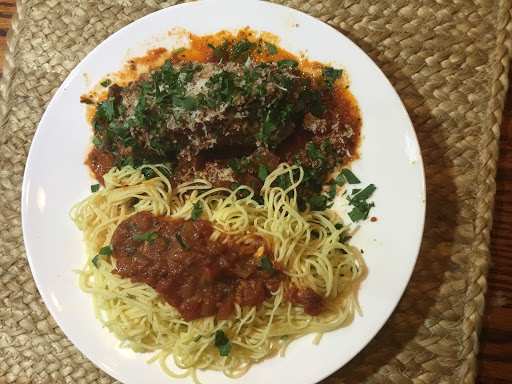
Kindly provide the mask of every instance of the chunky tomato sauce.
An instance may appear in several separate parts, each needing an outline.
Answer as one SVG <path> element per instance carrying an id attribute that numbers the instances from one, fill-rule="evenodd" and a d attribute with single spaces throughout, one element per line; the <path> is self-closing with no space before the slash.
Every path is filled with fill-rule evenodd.
<path id="1" fill-rule="evenodd" d="M 271 152 L 275 155 L 275 159 L 265 165 L 272 171 L 271 165 L 283 162 L 294 164 L 298 161 L 303 165 L 311 164 L 312 160 L 305 149 L 307 143 L 313 143 L 318 150 L 325 141 L 329 142 L 333 152 L 333 158 L 327 158 L 329 166 L 327 172 L 333 171 L 333 168 L 348 164 L 359 156 L 357 149 L 360 136 L 361 120 L 358 106 L 346 83 L 346 76 L 334 84 L 336 92 L 326 93 L 324 101 L 328 108 L 323 119 L 315 119 L 310 114 L 305 117 L 302 125 L 297 127 L 294 133 L 284 140 L 275 148 L 271 148 Z M 216 34 L 207 36 L 188 35 L 190 43 L 185 49 L 170 52 L 164 48 L 159 48 L 148 51 L 147 56 L 131 59 L 122 71 L 112 75 L 110 85 L 114 82 L 120 87 L 125 87 L 138 79 L 141 74 L 164 64 L 167 59 L 172 63 L 186 62 L 209 63 L 219 63 L 219 55 L 227 59 L 227 52 L 218 51 L 217 56 L 211 47 L 220 46 L 226 42 L 235 42 L 244 39 L 259 44 L 261 48 L 252 52 L 251 56 L 255 63 L 266 62 L 278 62 L 282 60 L 293 60 L 298 62 L 298 68 L 304 76 L 321 77 L 323 64 L 307 60 L 304 56 L 298 57 L 279 47 L 277 37 L 267 33 L 257 33 L 246 28 L 235 34 L 228 31 L 222 31 Z M 230 182 L 244 183 L 247 177 L 258 184 L 257 168 L 244 170 L 247 175 L 235 175 L 234 180 L 227 182 L 218 178 L 218 172 L 228 168 L 227 163 L 237 157 L 249 156 L 253 150 L 236 149 L 232 147 L 227 151 L 220 150 L 212 156 L 206 153 L 191 154 L 187 152 L 178 156 L 178 160 L 171 160 L 174 164 L 173 185 L 189 180 L 191 168 L 195 173 L 195 177 L 206 178 L 216 186 L 229 186 Z M 102 177 L 117 161 L 118 155 L 99 156 L 91 153 L 85 161 L 97 179 L 102 183 Z M 106 100 L 112 96 L 109 88 L 108 95 L 105 87 L 103 91 L 81 96 L 84 99 Z M 278 53 L 270 55 L 265 42 L 276 44 Z M 90 118 L 94 108 L 92 104 L 88 113 Z M 95 146 L 96 152 L 105 152 L 105 148 L 99 149 Z"/>
<path id="2" fill-rule="evenodd" d="M 142 282 L 148 284 L 161 294 L 166 301 L 179 311 L 182 317 L 187 321 L 206 316 L 216 315 L 220 319 L 228 319 L 232 313 L 235 303 L 245 306 L 254 306 L 261 303 L 272 291 L 276 291 L 284 279 L 284 275 L 275 261 L 267 241 L 260 236 L 254 235 L 250 244 L 238 244 L 232 239 L 225 244 L 210 239 L 213 229 L 211 222 L 204 220 L 195 221 L 162 217 L 157 217 L 147 212 L 140 212 L 123 221 L 115 231 L 112 240 L 113 251 L 112 255 L 116 260 L 116 267 L 113 272 L 136 282 Z"/>

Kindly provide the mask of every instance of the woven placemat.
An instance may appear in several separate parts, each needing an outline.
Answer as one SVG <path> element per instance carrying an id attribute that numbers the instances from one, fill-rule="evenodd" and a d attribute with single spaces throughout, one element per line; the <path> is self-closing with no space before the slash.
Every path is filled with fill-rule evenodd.
<path id="1" fill-rule="evenodd" d="M 329 383 L 389 382 L 394 383 L 472 383 L 477 369 L 478 338 L 484 306 L 484 296 L 489 265 L 489 241 L 494 198 L 499 131 L 506 88 L 509 59 L 512 48 L 511 0 L 475 0 L 421 0 L 292 0 L 279 2 L 313 15 L 341 31 L 363 49 L 387 75 L 405 104 L 417 132 L 425 163 L 428 208 L 422 248 L 412 279 L 397 309 L 376 338 L 348 364 L 325 381 Z M 21 0 L 8 37 L 8 51 L 0 87 L 0 383 L 109 383 L 114 381 L 86 359 L 63 334 L 49 314 L 35 286 L 26 258 L 21 230 L 20 201 L 24 165 L 34 132 L 46 106 L 67 75 L 88 52 L 114 32 L 140 17 L 177 2 L 113 0 Z"/>

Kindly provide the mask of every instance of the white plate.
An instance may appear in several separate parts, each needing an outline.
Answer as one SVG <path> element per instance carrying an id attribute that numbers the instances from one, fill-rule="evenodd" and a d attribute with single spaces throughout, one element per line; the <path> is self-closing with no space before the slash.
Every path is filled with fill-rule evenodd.
<path id="1" fill-rule="evenodd" d="M 102 77 L 121 68 L 127 58 L 145 54 L 147 49 L 172 45 L 173 38 L 166 33 L 173 27 L 182 27 L 196 34 L 212 34 L 224 29 L 236 30 L 248 26 L 254 30 L 267 31 L 281 37 L 280 45 L 293 53 L 306 52 L 309 58 L 343 68 L 348 72 L 352 91 L 359 102 L 363 120 L 361 158 L 353 164 L 353 171 L 365 184 L 374 183 L 378 188 L 373 197 L 376 206 L 370 213 L 378 218 L 377 222 L 364 221 L 353 242 L 363 249 L 369 272 L 360 289 L 359 298 L 364 317 L 356 317 L 349 326 L 324 335 L 319 346 L 312 345 L 313 334 L 291 343 L 284 358 L 276 357 L 254 366 L 239 382 L 250 383 L 274 382 L 276 378 L 286 377 L 289 383 L 311 383 L 321 380 L 348 362 L 374 337 L 393 311 L 405 289 L 415 264 L 422 236 L 425 208 L 425 186 L 421 155 L 412 124 L 398 96 L 384 75 L 365 53 L 340 33 L 320 21 L 294 10 L 260 1 L 206 0 L 172 7 L 149 15 L 125 27 L 98 46 L 75 68 L 60 88 L 48 107 L 36 132 L 27 162 L 22 195 L 23 231 L 28 258 L 36 284 L 49 310 L 65 334 L 88 358 L 110 375 L 125 383 L 168 383 L 172 380 L 161 371 L 158 363 L 146 365 L 147 355 L 139 355 L 118 347 L 118 342 L 94 317 L 91 297 L 79 290 L 77 276 L 72 270 L 81 268 L 86 259 L 82 236 L 68 217 L 69 207 L 90 193 L 91 180 L 83 163 L 91 134 L 90 126 L 84 120 L 84 105 L 79 103 L 80 96 Z M 200 381 L 211 383 L 230 381 L 217 371 L 199 372 Z"/>

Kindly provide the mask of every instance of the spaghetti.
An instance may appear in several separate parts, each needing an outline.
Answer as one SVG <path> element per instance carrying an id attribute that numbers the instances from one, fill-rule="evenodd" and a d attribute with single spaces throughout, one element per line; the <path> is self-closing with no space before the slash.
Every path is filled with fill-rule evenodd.
<path id="1" fill-rule="evenodd" d="M 303 168 L 282 163 L 267 176 L 257 200 L 253 188 L 243 185 L 234 190 L 213 187 L 208 181 L 196 179 L 173 188 L 162 166 L 146 165 L 138 168 L 126 167 L 120 169 L 114 168 L 104 175 L 105 187 L 75 205 L 71 211 L 71 218 L 84 235 L 88 258 L 79 278 L 80 289 L 92 294 L 96 317 L 126 346 L 138 352 L 156 352 L 150 361 L 159 360 L 162 369 L 172 377 L 192 376 L 196 380 L 196 369 L 222 370 L 226 376 L 233 378 L 240 377 L 256 362 L 284 351 L 290 341 L 309 333 L 318 333 L 317 343 L 322 333 L 337 329 L 347 321 L 355 311 L 360 312 L 356 295 L 357 283 L 364 271 L 364 261 L 344 243 L 347 227 L 342 225 L 336 213 L 330 210 L 312 211 L 308 205 L 301 213 L 297 205 L 297 188 L 304 176 Z M 142 283 L 135 283 L 112 272 L 116 267 L 116 259 L 103 249 L 110 247 L 115 230 L 122 221 L 140 212 L 149 212 L 156 216 L 167 216 L 178 219 L 190 219 L 192 210 L 199 201 L 202 208 L 201 219 L 209 220 L 213 226 L 212 240 L 223 242 L 234 239 L 238 242 L 251 241 L 250 237 L 255 234 L 264 237 L 271 246 L 274 258 L 286 277 L 277 289 L 259 305 L 250 307 L 235 303 L 232 315 L 226 320 L 220 320 L 214 315 L 187 321 L 151 287 Z M 295 289 L 310 289 L 326 301 L 326 311 L 316 316 L 308 315 L 302 306 L 293 303 L 289 294 Z M 277 187 L 276 179 L 284 175 L 288 176 L 291 184 L 286 188 Z M 157 176 L 146 180 L 143 172 L 150 168 Z M 184 372 L 178 373 L 171 369 L 169 359 Z M 221 349 L 228 342 L 232 348 L 228 351 Z"/>

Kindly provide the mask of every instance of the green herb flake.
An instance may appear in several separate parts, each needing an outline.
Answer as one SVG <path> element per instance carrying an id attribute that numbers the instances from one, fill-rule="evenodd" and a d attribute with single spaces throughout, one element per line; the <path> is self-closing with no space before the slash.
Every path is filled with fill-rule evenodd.
<path id="1" fill-rule="evenodd" d="M 124 248 L 124 251 L 129 252 L 133 252 L 134 250 L 135 249 L 131 247 L 128 247 Z"/>
<path id="2" fill-rule="evenodd" d="M 195 98 L 191 97 L 183 98 L 173 97 L 172 101 L 173 101 L 174 106 L 185 109 L 186 110 L 195 110 L 197 107 L 197 102 Z"/>
<path id="3" fill-rule="evenodd" d="M 93 143 L 101 150 L 103 148 L 103 144 L 99 138 L 98 137 L 94 137 L 93 139 Z"/>
<path id="4" fill-rule="evenodd" d="M 93 265 L 97 268 L 98 268 L 98 264 L 97 266 L 98 260 L 98 255 L 96 255 L 92 260 Z"/>
<path id="5" fill-rule="evenodd" d="M 258 178 L 263 182 L 264 182 L 268 175 L 268 169 L 265 164 L 259 163 L 258 166 Z"/>
<path id="6" fill-rule="evenodd" d="M 334 181 L 333 180 L 330 184 L 331 186 L 327 194 L 328 198 L 330 201 L 334 200 L 334 199 L 336 195 L 336 185 Z"/>
<path id="7" fill-rule="evenodd" d="M 108 79 L 100 83 L 103 87 L 105 87 L 109 86 L 110 82 L 110 80 Z"/>
<path id="8" fill-rule="evenodd" d="M 284 59 L 282 60 L 281 60 L 277 63 L 279 68 L 280 68 L 284 66 L 292 67 L 296 67 L 298 66 L 298 62 L 293 60 Z"/>
<path id="9" fill-rule="evenodd" d="M 372 193 L 376 190 L 376 186 L 374 184 L 370 184 L 362 190 L 358 191 L 351 199 L 351 203 L 354 204 L 360 201 L 363 201 L 370 197 Z"/>
<path id="10" fill-rule="evenodd" d="M 365 215 L 361 210 L 356 207 L 354 207 L 351 212 L 348 213 L 349 216 L 352 221 L 355 222 L 360 220 L 364 220 L 365 216 Z"/>
<path id="11" fill-rule="evenodd" d="M 194 221 L 198 219 L 202 214 L 203 213 L 203 209 L 202 209 L 199 201 L 195 202 L 197 203 L 193 203 L 193 208 L 191 212 L 191 219 Z"/>
<path id="12" fill-rule="evenodd" d="M 256 49 L 257 45 L 258 44 L 250 42 L 245 39 L 242 39 L 234 45 L 229 54 L 230 60 L 240 63 L 244 63 L 248 58 L 251 53 Z"/>
<path id="13" fill-rule="evenodd" d="M 268 51 L 268 55 L 274 55 L 278 53 L 278 51 L 276 47 L 274 45 L 267 42 L 264 42 L 265 46 L 266 47 Z"/>
<path id="14" fill-rule="evenodd" d="M 100 187 L 100 184 L 95 184 L 90 186 L 92 194 L 93 193 L 94 193 L 98 191 Z"/>
<path id="15" fill-rule="evenodd" d="M 133 232 L 136 228 L 137 227 L 135 223 L 130 223 L 130 227 Z"/>
<path id="16" fill-rule="evenodd" d="M 158 237 L 158 234 L 149 232 L 146 232 L 146 233 L 134 235 L 134 239 L 141 240 L 148 242 L 149 244 L 153 244 Z"/>
<path id="17" fill-rule="evenodd" d="M 310 209 L 314 211 L 322 211 L 326 210 L 327 206 L 327 200 L 328 200 L 327 196 L 321 195 L 314 195 L 307 200 L 310 206 Z"/>
<path id="18" fill-rule="evenodd" d="M 323 77 L 326 82 L 328 86 L 332 86 L 336 80 L 341 78 L 343 71 L 342 69 L 336 69 L 329 67 L 324 67 L 322 70 Z"/>
<path id="19" fill-rule="evenodd" d="M 206 45 L 213 50 L 214 54 L 220 62 L 224 60 L 223 59 L 222 55 L 220 55 L 219 50 L 222 49 L 222 46 L 220 46 L 216 47 L 209 43 L 209 44 Z"/>
<path id="20" fill-rule="evenodd" d="M 182 238 L 180 234 L 177 233 L 174 235 L 178 243 L 183 250 L 189 250 L 189 247 L 184 243 Z"/>
<path id="21" fill-rule="evenodd" d="M 236 158 L 233 160 L 228 162 L 227 165 L 237 173 L 244 173 L 243 166 L 243 162 L 244 158 Z"/>
<path id="22" fill-rule="evenodd" d="M 83 98 L 83 99 L 80 100 L 81 103 L 88 104 L 93 104 L 94 102 L 92 100 Z"/>
<path id="23" fill-rule="evenodd" d="M 231 349 L 231 345 L 228 339 L 222 330 L 217 330 L 215 334 L 215 344 L 219 350 L 220 354 L 220 356 L 228 356 Z"/>
<path id="24" fill-rule="evenodd" d="M 95 119 L 96 118 L 101 121 L 107 123 L 111 122 L 113 120 L 115 116 L 114 105 L 114 98 L 111 98 L 111 99 L 107 101 L 99 102 L 97 108 L 95 115 Z"/>
<path id="25" fill-rule="evenodd" d="M 202 335 L 197 335 L 194 339 L 194 340 L 192 341 L 197 342 L 202 338 Z"/>
<path id="26" fill-rule="evenodd" d="M 112 245 L 108 245 L 101 248 L 98 253 L 92 260 L 93 265 L 97 268 L 98 268 L 98 266 L 99 256 L 102 255 L 110 256 L 112 255 L 113 247 Z"/>
<path id="27" fill-rule="evenodd" d="M 342 169 L 341 172 L 349 184 L 356 184 L 360 183 L 360 180 L 348 169 Z"/>
<path id="28" fill-rule="evenodd" d="M 257 267 L 258 270 L 272 270 L 274 269 L 270 260 L 268 257 L 268 255 L 264 255 L 262 259 L 261 260 L 261 266 Z"/>
<path id="29" fill-rule="evenodd" d="M 344 185 L 345 181 L 344 177 L 342 172 L 340 172 L 334 180 L 335 183 L 340 187 Z"/>

